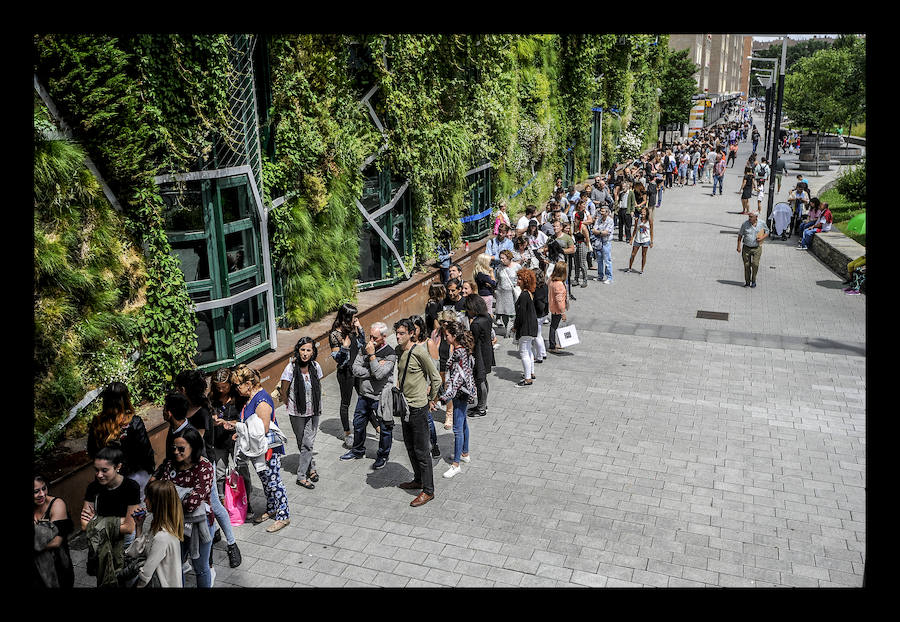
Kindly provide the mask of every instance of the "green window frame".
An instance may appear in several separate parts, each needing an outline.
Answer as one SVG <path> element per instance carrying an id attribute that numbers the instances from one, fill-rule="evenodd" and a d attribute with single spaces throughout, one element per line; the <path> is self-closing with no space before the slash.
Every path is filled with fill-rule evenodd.
<path id="1" fill-rule="evenodd" d="M 260 219 L 255 199 L 255 189 L 248 173 L 229 175 L 225 172 L 212 173 L 210 178 L 186 179 L 187 191 L 181 194 L 167 184 L 173 178 L 158 178 L 167 207 L 167 236 L 185 272 L 187 290 L 194 304 L 198 319 L 198 350 L 194 359 L 200 369 L 206 371 L 243 362 L 273 347 L 271 309 L 267 296 L 271 296 L 271 288 L 266 276 L 268 268 Z M 189 225 L 188 229 L 174 229 L 180 224 L 173 221 L 172 214 L 178 212 L 186 196 L 190 196 L 183 226 Z"/>

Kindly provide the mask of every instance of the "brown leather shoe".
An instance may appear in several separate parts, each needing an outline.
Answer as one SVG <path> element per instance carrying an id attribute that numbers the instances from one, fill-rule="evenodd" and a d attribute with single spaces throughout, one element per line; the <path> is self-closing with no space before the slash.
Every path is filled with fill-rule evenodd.
<path id="1" fill-rule="evenodd" d="M 411 490 L 418 489 L 422 489 L 422 483 L 415 481 L 412 481 L 398 484 L 398 488 Z"/>
<path id="2" fill-rule="evenodd" d="M 422 492 L 410 503 L 410 507 L 418 507 L 426 503 L 434 498 L 434 495 L 430 495 L 426 493 Z"/>

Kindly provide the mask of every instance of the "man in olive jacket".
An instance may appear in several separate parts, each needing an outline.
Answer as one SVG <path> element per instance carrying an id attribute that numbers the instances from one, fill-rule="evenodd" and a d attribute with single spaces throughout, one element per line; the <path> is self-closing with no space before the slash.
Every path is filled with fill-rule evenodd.
<path id="1" fill-rule="evenodd" d="M 484 300 L 476 294 L 469 294 L 465 300 L 465 311 L 470 320 L 470 329 L 474 338 L 474 350 L 475 366 L 474 373 L 477 391 L 477 404 L 467 415 L 471 417 L 478 417 L 486 415 L 488 390 L 487 377 L 495 363 L 491 335 L 491 320 Z"/>
<path id="2" fill-rule="evenodd" d="M 435 410 L 435 404 L 441 388 L 441 377 L 425 347 L 417 345 L 413 336 L 416 327 L 410 319 L 402 319 L 393 326 L 397 340 L 397 384 L 406 400 L 408 407 L 408 414 L 402 418 L 402 429 L 405 443 L 413 472 L 413 480 L 399 485 L 401 489 L 414 490 L 421 489 L 421 493 L 409 504 L 413 507 L 419 507 L 434 498 L 433 466 L 431 459 L 431 448 L 428 419 L 429 410 Z"/>

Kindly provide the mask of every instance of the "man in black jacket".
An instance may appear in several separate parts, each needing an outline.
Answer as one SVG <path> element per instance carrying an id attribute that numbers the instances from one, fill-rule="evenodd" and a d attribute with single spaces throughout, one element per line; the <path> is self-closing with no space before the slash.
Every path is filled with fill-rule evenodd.
<path id="1" fill-rule="evenodd" d="M 475 367 L 474 371 L 477 393 L 477 404 L 467 415 L 473 417 L 478 417 L 486 415 L 488 390 L 487 377 L 495 363 L 491 338 L 491 320 L 484 300 L 476 294 L 471 294 L 465 297 L 465 310 L 470 322 L 470 329 L 474 338 L 474 349 Z"/>

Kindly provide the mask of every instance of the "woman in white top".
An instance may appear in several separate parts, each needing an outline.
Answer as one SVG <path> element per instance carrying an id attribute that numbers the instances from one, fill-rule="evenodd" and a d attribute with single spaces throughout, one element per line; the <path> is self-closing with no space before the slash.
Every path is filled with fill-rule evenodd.
<path id="1" fill-rule="evenodd" d="M 285 402 L 300 453 L 296 484 L 307 489 L 314 489 L 319 478 L 313 456 L 313 446 L 321 413 L 321 380 L 323 373 L 320 366 L 315 360 L 317 356 L 317 346 L 312 338 L 305 336 L 300 339 L 295 346 L 293 357 L 288 363 L 280 379 L 282 396 L 286 396 Z M 302 382 L 294 382 L 297 378 L 302 378 Z"/>
<path id="2" fill-rule="evenodd" d="M 504 328 L 504 335 L 507 331 L 506 327 L 510 320 L 515 314 L 515 297 L 514 290 L 517 282 L 516 275 L 521 266 L 513 260 L 513 252 L 504 249 L 500 254 L 501 267 L 498 272 L 497 288 L 495 293 L 496 297 L 496 316 Z"/>
<path id="3" fill-rule="evenodd" d="M 148 483 L 145 489 L 145 498 L 147 513 L 152 513 L 152 519 L 149 531 L 144 532 L 142 527 L 147 514 L 140 514 L 135 517 L 137 536 L 135 540 L 125 553 L 129 557 L 147 556 L 138 573 L 137 587 L 144 587 L 148 585 L 163 587 L 183 587 L 181 542 L 184 538 L 184 519 L 182 505 L 174 484 L 169 480 L 155 480 Z"/>
<path id="4" fill-rule="evenodd" d="M 641 269 L 637 274 L 642 274 L 645 268 L 648 248 L 652 248 L 653 244 L 653 220 L 649 219 L 646 208 L 641 208 L 639 219 L 635 224 L 630 242 L 632 243 L 633 247 L 628 269 L 628 273 L 632 271 L 632 266 L 639 247 L 642 253 L 642 264 Z"/>

